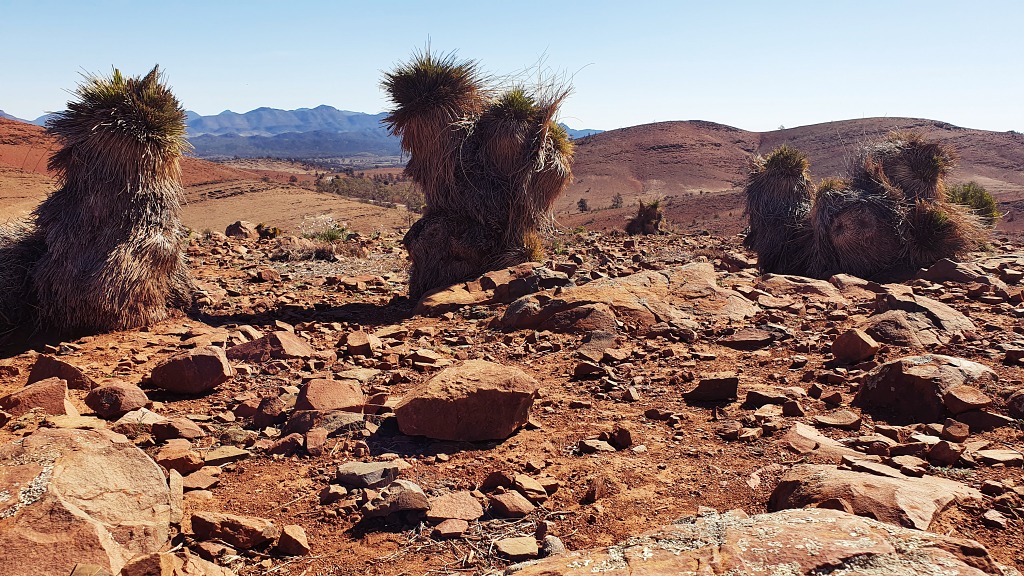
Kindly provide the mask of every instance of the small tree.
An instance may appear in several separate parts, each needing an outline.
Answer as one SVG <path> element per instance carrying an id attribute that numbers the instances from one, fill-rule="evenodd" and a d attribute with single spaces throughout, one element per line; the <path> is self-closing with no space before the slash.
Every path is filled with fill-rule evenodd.
<path id="1" fill-rule="evenodd" d="M 991 226 L 1002 216 L 998 211 L 997 203 L 992 195 L 982 186 L 976 182 L 970 181 L 966 183 L 948 186 L 946 194 L 948 199 L 951 202 L 969 207 L 986 225 Z"/>
<path id="2" fill-rule="evenodd" d="M 621 193 L 616 193 L 612 199 L 611 208 L 615 209 L 616 208 L 621 208 L 623 205 L 623 198 Z"/>
<path id="3" fill-rule="evenodd" d="M 589 211 L 589 206 L 588 201 L 584 198 L 580 198 L 577 203 L 578 210 L 581 212 L 585 212 Z"/>

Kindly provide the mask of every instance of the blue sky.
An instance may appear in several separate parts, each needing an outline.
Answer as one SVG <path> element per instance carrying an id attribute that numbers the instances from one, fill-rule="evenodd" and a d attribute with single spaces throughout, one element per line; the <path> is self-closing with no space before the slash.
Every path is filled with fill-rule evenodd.
<path id="1" fill-rule="evenodd" d="M 570 77 L 575 90 L 563 109 L 563 118 L 571 127 L 609 129 L 657 121 L 699 119 L 719 122 L 750 130 L 767 130 L 849 118 L 909 116 L 930 118 L 972 128 L 1024 131 L 1024 1 L 928 1 L 666 1 L 514 2 L 378 1 L 247 1 L 0 0 L 0 110 L 27 119 L 62 108 L 83 72 L 106 73 L 113 67 L 138 75 L 158 62 L 186 108 L 211 115 L 227 109 L 242 112 L 263 106 L 288 109 L 321 105 L 373 113 L 386 109 L 387 103 L 378 86 L 381 73 L 430 40 L 433 49 L 479 60 L 486 71 L 501 75 L 542 70 Z"/>

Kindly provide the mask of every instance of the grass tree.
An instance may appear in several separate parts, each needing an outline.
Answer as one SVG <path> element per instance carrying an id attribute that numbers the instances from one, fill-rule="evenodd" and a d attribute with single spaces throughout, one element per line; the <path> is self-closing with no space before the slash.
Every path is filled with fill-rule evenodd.
<path id="1" fill-rule="evenodd" d="M 555 115 L 569 90 L 549 84 L 530 91 L 522 85 L 500 90 L 494 80 L 482 74 L 476 61 L 458 59 L 454 54 L 439 56 L 426 49 L 384 75 L 382 84 L 394 106 L 386 120 L 392 132 L 401 137 L 402 147 L 410 156 L 405 173 L 424 191 L 423 216 L 411 226 L 403 241 L 411 260 L 409 294 L 414 300 L 431 290 L 471 278 L 488 271 L 540 258 L 541 254 L 540 229 L 549 221 L 551 205 L 571 180 L 572 143 L 565 131 L 555 123 Z"/>
<path id="2" fill-rule="evenodd" d="M 59 140 L 60 148 L 50 157 L 49 168 L 56 174 L 57 188 L 33 213 L 31 220 L 0 235 L 0 257 L 17 272 L 0 276 L 0 310 L 5 310 L 9 329 L 33 321 L 38 330 L 62 336 L 138 327 L 163 320 L 171 309 L 189 305 L 192 287 L 184 255 L 186 232 L 180 221 L 180 205 L 183 196 L 179 161 L 187 147 L 184 111 L 156 67 L 142 77 L 126 77 L 116 70 L 109 76 L 87 76 L 74 93 L 74 99 L 48 122 L 47 130 Z M 11 303 L 11 287 L 23 304 Z"/>

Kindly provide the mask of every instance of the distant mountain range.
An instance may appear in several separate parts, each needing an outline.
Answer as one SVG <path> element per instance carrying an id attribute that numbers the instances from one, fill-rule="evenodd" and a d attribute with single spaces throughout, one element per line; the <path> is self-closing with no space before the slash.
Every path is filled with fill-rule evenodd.
<path id="1" fill-rule="evenodd" d="M 288 110 L 263 107 L 244 113 L 237 113 L 229 110 L 207 117 L 191 111 L 186 112 L 188 135 L 196 156 L 203 158 L 248 157 L 274 157 L 302 159 L 365 156 L 400 156 L 401 152 L 399 139 L 389 134 L 382 121 L 386 117 L 386 113 L 372 114 L 340 110 L 328 105 Z M 580 138 L 602 132 L 591 129 L 576 130 L 562 124 L 572 138 Z M 48 114 L 27 122 L 45 127 Z M 20 120 L 1 111 L 0 116 L 15 120 Z"/>

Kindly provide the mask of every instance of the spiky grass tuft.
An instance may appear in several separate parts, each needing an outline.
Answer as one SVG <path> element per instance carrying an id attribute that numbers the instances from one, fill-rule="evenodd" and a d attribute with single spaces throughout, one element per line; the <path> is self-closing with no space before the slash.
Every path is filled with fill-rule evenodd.
<path id="1" fill-rule="evenodd" d="M 636 235 L 643 234 L 648 235 L 661 233 L 661 226 L 664 216 L 661 204 L 660 199 L 655 199 L 645 204 L 642 200 L 638 200 L 638 208 L 636 213 L 626 224 L 625 231 L 630 235 Z"/>
<path id="2" fill-rule="evenodd" d="M 750 231 L 744 244 L 756 251 L 762 271 L 788 273 L 824 278 L 840 272 L 878 280 L 898 277 L 946 257 L 958 258 L 977 248 L 985 239 L 977 218 L 958 205 L 947 203 L 944 181 L 956 158 L 950 148 L 913 133 L 893 132 L 881 141 L 866 145 L 852 166 L 850 179 L 826 179 L 813 188 L 808 182 L 808 163 L 801 153 L 784 145 L 767 157 L 755 159 L 746 190 Z"/>
<path id="3" fill-rule="evenodd" d="M 888 194 L 852 189 L 847 180 L 831 179 L 819 183 L 809 220 L 813 231 L 813 245 L 808 262 L 808 275 L 826 278 L 840 272 L 868 278 L 886 274 L 897 265 L 905 251 L 901 233 L 902 215 L 898 205 Z"/>
<path id="4" fill-rule="evenodd" d="M 930 141 L 919 133 L 907 131 L 893 131 L 882 140 L 867 147 L 863 153 L 860 162 L 866 174 L 874 181 L 880 182 L 884 175 L 884 181 L 902 192 L 908 206 L 920 200 L 941 200 L 944 196 L 944 181 L 946 176 L 956 163 L 955 155 L 951 149 L 937 142 Z"/>
<path id="5" fill-rule="evenodd" d="M 908 213 L 907 218 L 909 242 L 908 251 L 909 264 L 915 268 L 928 267 L 943 258 L 960 259 L 982 246 L 984 235 L 983 226 L 978 218 L 957 205 L 922 200 L 915 203 Z"/>

